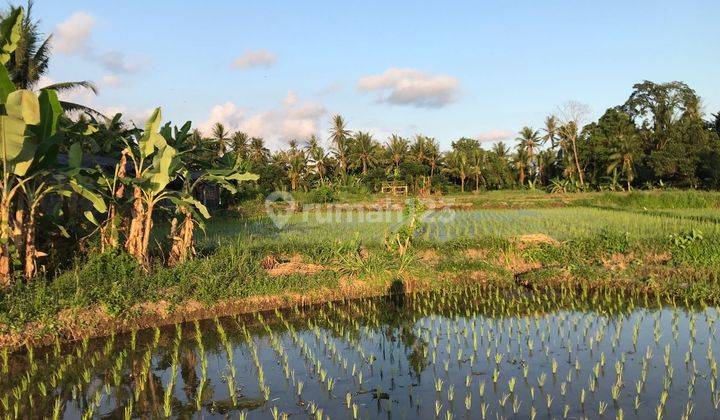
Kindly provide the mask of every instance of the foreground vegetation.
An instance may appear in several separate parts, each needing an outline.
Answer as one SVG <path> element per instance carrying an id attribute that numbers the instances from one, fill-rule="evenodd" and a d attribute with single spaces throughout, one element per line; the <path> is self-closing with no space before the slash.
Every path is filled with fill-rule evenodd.
<path id="1" fill-rule="evenodd" d="M 293 215 L 281 231 L 266 217 L 218 217 L 206 227 L 207 236 L 198 243 L 199 258 L 171 267 L 158 265 L 147 271 L 130 255 L 116 250 L 77 259 L 73 267 L 47 283 L 19 284 L 0 295 L 0 318 L 6 346 L 58 335 L 73 338 L 170 322 L 175 319 L 204 318 L 214 313 L 240 312 L 349 297 L 385 294 L 398 279 L 409 290 L 439 289 L 450 285 L 481 283 L 508 288 L 566 287 L 591 290 L 600 287 L 620 287 L 682 302 L 720 303 L 720 230 L 717 207 L 696 207 L 716 204 L 718 194 L 677 192 L 673 193 L 591 194 L 570 199 L 564 195 L 515 193 L 462 196 L 457 198 L 501 207 L 458 211 L 371 212 L 321 210 Z M 686 207 L 662 208 L 668 201 Z M 407 226 L 415 216 L 418 222 L 409 232 Z"/>

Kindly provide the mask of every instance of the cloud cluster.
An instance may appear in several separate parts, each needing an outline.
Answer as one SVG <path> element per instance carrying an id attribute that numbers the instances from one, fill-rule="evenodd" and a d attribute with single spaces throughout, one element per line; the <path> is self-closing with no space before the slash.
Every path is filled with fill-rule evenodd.
<path id="1" fill-rule="evenodd" d="M 409 68 L 391 68 L 380 74 L 365 76 L 358 81 L 358 90 L 369 92 L 374 91 L 379 93 L 378 101 L 398 105 L 407 105 L 426 108 L 439 108 L 455 101 L 459 93 L 459 82 L 456 78 L 446 75 L 435 75 Z"/>
<path id="2" fill-rule="evenodd" d="M 204 133 L 209 134 L 214 124 L 218 122 L 223 123 L 228 130 L 246 132 L 249 136 L 261 137 L 265 139 L 268 146 L 272 149 L 278 148 L 291 139 L 304 140 L 318 133 L 321 118 L 327 115 L 326 109 L 319 103 L 301 100 L 294 92 L 289 92 L 287 96 L 282 100 L 278 107 L 267 110 L 255 112 L 245 109 L 230 101 L 223 104 L 215 105 L 210 111 L 208 119 L 197 127 Z"/>
<path id="3" fill-rule="evenodd" d="M 134 57 L 129 57 L 121 51 L 114 50 L 98 51 L 91 44 L 92 32 L 96 25 L 97 21 L 95 17 L 85 12 L 76 12 L 56 26 L 52 40 L 53 46 L 59 53 L 80 55 L 86 59 L 99 65 L 109 73 L 102 78 L 109 80 L 108 86 L 117 86 L 122 84 L 118 75 L 132 73 L 138 71 L 146 64 L 147 60 Z"/>
<path id="4" fill-rule="evenodd" d="M 480 142 L 494 142 L 506 140 L 513 138 L 514 132 L 510 130 L 495 129 L 488 131 L 479 133 L 476 137 Z"/>
<path id="5" fill-rule="evenodd" d="M 88 43 L 92 31 L 96 24 L 96 19 L 90 14 L 83 12 L 76 12 L 67 19 L 57 25 L 54 34 L 53 42 L 54 46 L 58 52 L 69 54 L 86 51 L 89 48 Z"/>
<path id="6" fill-rule="evenodd" d="M 246 51 L 232 63 L 232 67 L 240 69 L 259 68 L 268 68 L 275 64 L 277 60 L 277 56 L 276 54 L 264 49 L 260 49 L 258 50 L 248 50 Z"/>

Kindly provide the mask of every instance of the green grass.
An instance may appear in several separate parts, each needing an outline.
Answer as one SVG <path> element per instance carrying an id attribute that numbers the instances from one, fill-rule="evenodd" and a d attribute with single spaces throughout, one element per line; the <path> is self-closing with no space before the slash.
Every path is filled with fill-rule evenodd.
<path id="1" fill-rule="evenodd" d="M 619 281 L 677 296 L 720 301 L 720 213 L 716 206 L 720 199 L 719 193 L 677 191 L 658 193 L 555 195 L 540 192 L 502 191 L 447 197 L 463 201 L 491 203 L 514 202 L 510 207 L 428 213 L 416 238 L 415 251 L 434 250 L 439 259 L 431 266 L 412 253 L 401 260 L 388 252 L 384 244 L 385 235 L 396 230 L 403 224 L 402 212 L 312 212 L 291 215 L 286 226 L 279 230 L 268 217 L 239 217 L 229 213 L 215 217 L 207 223 L 205 234 L 198 234 L 198 258 L 174 268 L 163 268 L 161 262 L 149 272 L 142 271 L 128 255 L 116 253 L 79 257 L 71 269 L 51 279 L 18 286 L 0 293 L 0 329 L 18 329 L 31 322 L 39 322 L 53 330 L 59 310 L 100 305 L 113 316 L 132 317 L 131 309 L 140 302 L 164 300 L 176 306 L 190 298 L 209 305 L 225 299 L 336 288 L 341 276 L 349 275 L 374 284 L 390 282 L 400 275 L 420 278 L 428 284 L 440 287 L 444 281 L 470 278 L 468 273 L 481 271 L 497 281 L 512 284 L 514 272 L 497 260 L 506 253 L 514 253 L 525 261 L 553 268 L 530 274 L 533 279 L 551 283 L 570 274 L 575 281 L 588 286 Z M 335 268 L 318 275 L 294 275 L 271 277 L 259 264 L 267 255 L 278 256 L 301 255 L 305 261 Z M 558 247 L 540 245 L 521 248 L 512 239 L 523 234 L 545 234 L 563 243 Z M 621 269 L 614 271 L 605 266 L 615 253 L 625 255 Z M 661 264 L 647 263 L 645 255 L 670 254 L 672 259 Z M 465 253 L 470 247 L 488 251 L 486 259 L 469 258 Z M 359 258 L 362 248 L 368 251 L 369 257 Z M 563 202 L 563 207 L 545 204 Z M 520 203 L 527 208 L 513 208 Z"/>

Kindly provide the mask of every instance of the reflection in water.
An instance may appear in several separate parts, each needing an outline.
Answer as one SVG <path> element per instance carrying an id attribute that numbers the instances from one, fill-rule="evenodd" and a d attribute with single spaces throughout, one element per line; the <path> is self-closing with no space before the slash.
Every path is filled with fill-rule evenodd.
<path id="1" fill-rule="evenodd" d="M 720 403 L 717 368 L 717 308 L 678 308 L 671 304 L 661 305 L 643 295 L 607 292 L 577 293 L 571 290 L 511 294 L 492 288 L 479 287 L 429 293 L 406 294 L 398 282 L 387 298 L 358 300 L 186 324 L 72 344 L 33 349 L 3 357 L 3 374 L 0 378 L 0 416 L 7 418 L 83 418 L 216 417 L 283 418 L 300 415 L 316 418 L 429 418 L 458 416 L 476 418 L 645 417 L 717 416 Z"/>

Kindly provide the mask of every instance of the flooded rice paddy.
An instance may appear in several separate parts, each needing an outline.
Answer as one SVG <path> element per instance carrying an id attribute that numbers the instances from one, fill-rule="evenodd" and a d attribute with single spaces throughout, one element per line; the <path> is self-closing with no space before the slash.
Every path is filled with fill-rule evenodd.
<path id="1" fill-rule="evenodd" d="M 483 418 L 716 418 L 720 412 L 720 390 L 718 386 L 718 309 L 713 307 L 684 307 L 640 294 L 553 292 L 509 293 L 491 288 L 475 288 L 350 301 L 177 325 L 74 343 L 3 353 L 0 381 L 0 418 L 305 418 L 318 419 L 355 418 L 422 419 Z"/>

